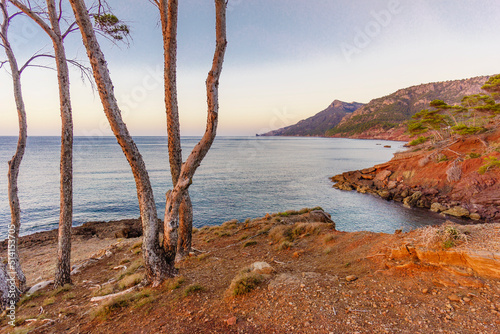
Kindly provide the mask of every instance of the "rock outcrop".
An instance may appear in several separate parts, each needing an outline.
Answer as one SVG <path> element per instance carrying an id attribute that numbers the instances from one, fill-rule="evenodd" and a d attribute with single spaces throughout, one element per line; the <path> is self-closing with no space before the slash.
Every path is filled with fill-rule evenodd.
<path id="1" fill-rule="evenodd" d="M 361 193 L 369 193 L 386 199 L 400 202 L 410 208 L 415 207 L 426 208 L 445 215 L 463 218 L 469 218 L 473 220 L 494 221 L 500 220 L 500 168 L 492 168 L 483 174 L 479 173 L 479 168 L 485 164 L 484 157 L 491 157 L 500 158 L 500 153 L 497 149 L 500 136 L 500 130 L 493 128 L 483 135 L 455 138 L 445 142 L 437 143 L 432 147 L 427 146 L 396 154 L 391 161 L 369 168 L 357 171 L 346 172 L 330 178 L 335 183 L 334 187 L 343 190 L 355 190 Z M 458 177 L 450 178 L 450 169 L 460 170 Z"/>

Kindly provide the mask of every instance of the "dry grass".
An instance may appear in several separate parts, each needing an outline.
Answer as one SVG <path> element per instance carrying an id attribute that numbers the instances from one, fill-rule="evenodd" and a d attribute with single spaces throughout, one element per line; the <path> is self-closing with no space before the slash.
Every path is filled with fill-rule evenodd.
<path id="1" fill-rule="evenodd" d="M 445 224 L 438 227 L 433 226 L 429 226 L 420 230 L 418 241 L 427 247 L 434 247 L 438 246 L 447 249 L 457 246 L 464 243 L 467 243 L 469 239 L 469 233 L 466 227 L 454 224 Z"/>
<path id="2" fill-rule="evenodd" d="M 237 276 L 234 277 L 229 288 L 228 287 L 227 293 L 232 296 L 236 296 L 245 294 L 253 290 L 264 280 L 264 276 L 250 271 L 250 268 L 246 267 L 239 272 Z"/>
<path id="3" fill-rule="evenodd" d="M 118 287 L 120 291 L 129 288 L 138 284 L 143 280 L 144 275 L 140 273 L 136 273 L 134 274 L 125 276 L 118 284 Z"/>

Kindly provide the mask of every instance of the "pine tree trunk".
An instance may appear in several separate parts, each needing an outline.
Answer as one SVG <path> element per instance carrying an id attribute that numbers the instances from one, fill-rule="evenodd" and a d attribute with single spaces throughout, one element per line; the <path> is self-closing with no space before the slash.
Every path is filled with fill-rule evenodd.
<path id="1" fill-rule="evenodd" d="M 11 222 L 9 227 L 8 248 L 8 272 L 15 273 L 15 280 L 20 291 L 24 291 L 26 287 L 26 279 L 21 267 L 19 255 L 19 247 L 18 243 L 21 220 L 21 212 L 18 194 L 18 178 L 20 165 L 25 151 L 27 140 L 27 125 L 26 114 L 21 86 L 20 73 L 16 58 L 11 47 L 7 36 L 8 32 L 9 19 L 6 6 L 6 1 L 2 0 L 1 4 L 4 20 L 2 24 L 1 39 L 10 65 L 13 84 L 13 89 L 18 116 L 19 130 L 18 141 L 16 151 L 13 157 L 8 163 L 9 168 L 8 173 L 8 196 L 11 214 Z"/>
<path id="2" fill-rule="evenodd" d="M 181 203 L 184 199 L 185 193 L 192 181 L 192 177 L 210 148 L 215 138 L 218 120 L 218 87 L 227 43 L 226 38 L 226 0 L 215 0 L 216 14 L 216 48 L 214 54 L 212 68 L 208 75 L 206 82 L 208 111 L 207 124 L 205 132 L 201 140 L 193 149 L 186 161 L 182 166 L 179 177 L 172 191 L 167 194 L 164 224 L 164 245 L 167 261 L 171 261 L 175 259 L 179 233 L 179 214 Z"/>
<path id="3" fill-rule="evenodd" d="M 69 73 L 63 41 L 60 29 L 56 7 L 54 0 L 47 0 L 47 7 L 53 34 L 52 38 L 55 55 L 58 78 L 62 126 L 61 141 L 60 182 L 60 214 L 58 236 L 58 243 L 56 269 L 54 287 L 64 286 L 71 283 L 71 266 L 70 262 L 71 254 L 71 238 L 73 195 L 72 157 L 73 141 L 73 127 L 70 94 L 70 88 Z"/>
<path id="4" fill-rule="evenodd" d="M 180 135 L 180 126 L 178 108 L 176 74 L 177 38 L 178 0 L 160 0 L 159 7 L 161 20 L 164 49 L 164 73 L 165 101 L 167 121 L 169 160 L 172 182 L 174 187 L 178 180 L 182 165 L 182 155 Z M 191 247 L 193 215 L 191 199 L 188 192 L 186 191 L 183 198 L 179 213 L 179 235 L 176 259 L 177 262 L 190 253 Z"/>
<path id="5" fill-rule="evenodd" d="M 70 0 L 89 58 L 103 107 L 111 127 L 131 167 L 135 179 L 143 229 L 143 244 L 142 248 L 146 272 L 145 281 L 155 286 L 159 285 L 166 277 L 171 277 L 175 275 L 174 259 L 168 262 L 158 241 L 159 229 L 156 206 L 151 185 L 144 161 L 123 120 L 114 93 L 113 85 L 109 72 L 106 61 L 98 43 L 84 0 Z"/>

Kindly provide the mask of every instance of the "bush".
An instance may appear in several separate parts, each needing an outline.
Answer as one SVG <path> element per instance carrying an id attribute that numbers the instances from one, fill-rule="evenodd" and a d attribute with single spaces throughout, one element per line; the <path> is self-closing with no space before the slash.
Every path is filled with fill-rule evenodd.
<path id="1" fill-rule="evenodd" d="M 410 141 L 408 145 L 411 146 L 415 146 L 421 144 L 425 142 L 430 138 L 427 137 L 422 136 L 418 137 L 418 138 L 411 141 Z"/>
<path id="2" fill-rule="evenodd" d="M 232 296 L 236 296 L 245 294 L 255 289 L 264 279 L 262 275 L 250 272 L 242 272 L 233 279 L 229 288 L 229 291 Z"/>
<path id="3" fill-rule="evenodd" d="M 500 160 L 498 160 L 498 158 L 491 156 L 489 156 L 484 158 L 485 162 L 485 164 L 479 168 L 478 172 L 480 173 L 478 174 L 484 174 L 488 171 L 495 168 L 500 167 Z"/>
<path id="4" fill-rule="evenodd" d="M 205 290 L 204 287 L 198 284 L 193 284 L 189 286 L 184 290 L 184 295 L 185 297 L 190 295 L 194 293 L 199 291 L 203 291 Z"/>

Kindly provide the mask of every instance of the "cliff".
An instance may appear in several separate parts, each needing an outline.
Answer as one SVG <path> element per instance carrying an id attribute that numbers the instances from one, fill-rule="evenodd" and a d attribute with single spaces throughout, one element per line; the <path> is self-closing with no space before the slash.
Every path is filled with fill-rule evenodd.
<path id="1" fill-rule="evenodd" d="M 500 131 L 497 121 L 489 125 L 489 131 L 479 135 L 457 136 L 435 143 L 427 142 L 414 147 L 405 152 L 397 153 L 389 162 L 359 171 L 347 172 L 333 177 L 332 181 L 336 182 L 335 187 L 345 190 L 356 190 L 362 193 L 370 193 L 386 199 L 401 202 L 408 207 L 417 207 L 426 208 L 446 215 L 490 222 L 500 222 L 500 171 L 498 159 L 500 155 Z"/>

